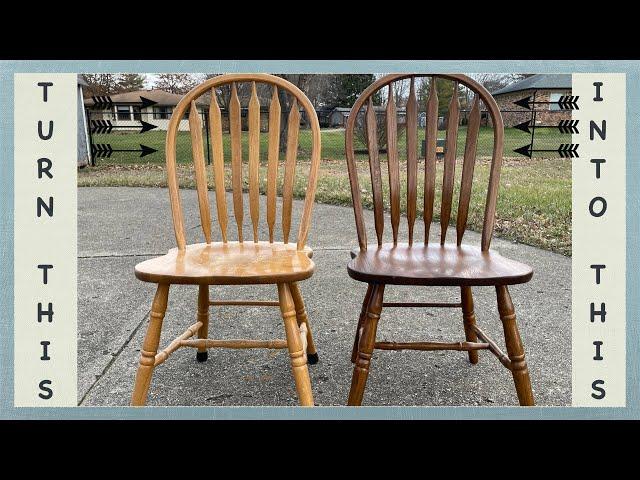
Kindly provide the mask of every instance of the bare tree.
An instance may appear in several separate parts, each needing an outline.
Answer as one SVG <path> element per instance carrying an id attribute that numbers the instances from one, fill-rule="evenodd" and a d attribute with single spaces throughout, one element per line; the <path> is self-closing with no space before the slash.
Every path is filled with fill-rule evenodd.
<path id="1" fill-rule="evenodd" d="M 121 75 L 112 73 L 100 73 L 98 74 L 83 74 L 83 76 L 88 85 L 84 90 L 86 96 L 105 95 L 109 95 L 119 92 L 119 82 Z"/>
<path id="2" fill-rule="evenodd" d="M 393 87 L 394 99 L 397 106 L 405 106 L 407 102 L 409 93 L 410 85 L 410 80 L 406 79 L 398 82 L 394 82 Z"/>
<path id="3" fill-rule="evenodd" d="M 288 121 L 288 117 L 293 101 L 293 97 L 285 92 L 283 89 L 278 89 L 278 96 L 282 110 L 281 117 L 281 138 L 287 138 Z M 309 74 L 280 74 L 279 76 L 287 80 L 295 85 L 304 92 L 307 91 L 312 78 L 315 75 Z M 280 150 L 286 150 L 286 142 L 280 142 Z"/>
<path id="4" fill-rule="evenodd" d="M 335 75 L 319 74 L 315 74 L 310 76 L 305 93 L 315 108 L 319 107 L 323 103 L 325 95 L 329 88 L 332 79 Z"/>
<path id="5" fill-rule="evenodd" d="M 513 83 L 532 76 L 534 74 L 528 74 L 510 73 L 506 74 L 502 73 L 484 73 L 480 74 L 471 74 L 472 79 L 473 78 L 486 88 L 488 91 L 492 93 Z"/>
<path id="6" fill-rule="evenodd" d="M 177 94 L 185 94 L 197 84 L 198 80 L 194 75 L 185 73 L 164 73 L 158 74 L 158 78 L 154 85 L 155 88 Z"/>

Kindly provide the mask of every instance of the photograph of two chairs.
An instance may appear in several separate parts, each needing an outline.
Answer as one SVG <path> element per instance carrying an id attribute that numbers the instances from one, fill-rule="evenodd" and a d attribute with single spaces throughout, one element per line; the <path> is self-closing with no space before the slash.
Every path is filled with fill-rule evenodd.
<path id="1" fill-rule="evenodd" d="M 78 75 L 79 103 L 78 158 L 78 404 L 84 406 L 360 406 L 432 406 L 571 405 L 571 358 L 560 353 L 571 349 L 571 160 L 557 149 L 571 138 L 571 74 L 426 74 L 318 74 L 94 73 Z"/>

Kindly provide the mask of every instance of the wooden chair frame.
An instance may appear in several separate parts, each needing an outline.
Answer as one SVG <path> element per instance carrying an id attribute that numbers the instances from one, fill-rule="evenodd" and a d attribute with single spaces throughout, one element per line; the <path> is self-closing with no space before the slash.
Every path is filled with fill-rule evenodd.
<path id="1" fill-rule="evenodd" d="M 138 406 L 145 404 L 154 368 L 166 361 L 171 354 L 181 347 L 197 348 L 197 361 L 207 361 L 207 348 L 244 349 L 249 348 L 288 349 L 300 405 L 314 405 L 307 365 L 319 361 L 298 282 L 311 276 L 315 268 L 311 260 L 312 252 L 306 245 L 316 188 L 321 148 L 319 123 L 314 108 L 302 91 L 285 79 L 267 74 L 227 74 L 210 79 L 192 89 L 176 106 L 169 123 L 166 140 L 166 165 L 172 216 L 177 247 L 163 257 L 146 261 L 136 266 L 136 275 L 140 280 L 157 283 L 157 289 L 151 310 L 149 324 L 142 348 L 131 404 Z M 286 340 L 217 340 L 208 338 L 210 306 L 279 306 L 284 323 Z M 200 220 L 206 244 L 187 245 L 176 167 L 176 137 L 180 122 L 188 108 Z M 158 353 L 161 330 L 171 284 L 193 284 L 199 287 L 196 322 Z M 313 143 L 306 195 L 295 245 L 289 245 L 292 211 L 293 187 L 297 156 L 300 119 L 299 106 L 305 109 L 310 122 Z M 269 242 L 258 241 L 258 228 L 260 217 L 259 198 L 260 108 L 255 82 L 270 84 L 273 90 L 269 114 L 269 141 L 267 175 L 267 222 L 269 230 Z M 238 233 L 238 242 L 228 241 L 221 112 L 214 89 L 231 83 L 230 124 L 233 204 Z M 211 92 L 209 125 L 212 142 L 216 204 L 222 242 L 212 242 L 208 187 L 202 140 L 202 123 L 194 101 L 206 92 Z M 243 216 L 243 198 L 241 124 L 241 110 L 236 84 L 241 82 L 252 82 L 252 91 L 248 109 L 249 138 L 248 155 L 250 215 L 253 229 L 253 242 L 245 241 L 242 230 Z M 282 190 L 282 231 L 284 242 L 274 242 L 281 111 L 278 88 L 294 97 L 288 117 L 288 131 L 284 178 Z M 276 284 L 278 293 L 278 301 L 248 301 L 240 300 L 210 301 L 209 286 L 224 284 Z M 257 273 L 247 266 L 236 274 L 229 274 L 227 265 L 224 272 L 216 271 L 209 262 L 226 255 L 231 251 L 274 256 L 273 265 Z M 189 273 L 189 262 L 199 262 L 196 273 Z M 285 258 L 279 264 L 276 258 Z"/>
<path id="2" fill-rule="evenodd" d="M 458 74 L 392 74 L 379 79 L 364 91 L 351 109 L 346 128 L 345 147 L 360 251 L 351 252 L 353 259 L 349 265 L 349 274 L 357 280 L 367 282 L 368 286 L 357 326 L 351 359 L 354 367 L 348 405 L 361 405 L 374 349 L 387 350 L 451 350 L 466 351 L 472 364 L 478 363 L 478 350 L 489 350 L 512 373 L 520 405 L 535 405 L 523 346 L 516 324 L 515 312 L 507 285 L 526 282 L 533 276 L 530 267 L 505 259 L 489 250 L 495 222 L 496 206 L 503 150 L 504 126 L 498 106 L 487 90 L 469 77 Z M 483 265 L 498 260 L 502 268 L 501 275 L 474 276 L 468 272 L 452 274 L 394 272 L 391 266 L 383 272 L 369 266 L 368 272 L 357 258 L 365 256 L 368 249 L 383 253 L 384 208 L 375 116 L 372 99 L 376 92 L 388 86 L 389 94 L 386 110 L 387 150 L 393 244 L 386 251 L 432 252 L 441 259 L 450 256 L 469 257 L 473 253 Z M 451 214 L 454 187 L 459 110 L 458 94 L 454 94 L 449 105 L 449 119 L 447 127 L 440 223 L 440 246 L 429 245 L 429 233 L 433 217 L 435 189 L 438 101 L 436 83 L 440 79 L 453 81 L 455 93 L 460 83 L 475 92 L 475 99 L 470 112 L 463 161 L 459 205 L 456 226 L 456 246 L 446 247 L 446 236 Z M 376 340 L 377 327 L 383 307 L 461 308 L 466 341 L 452 343 L 432 342 L 397 343 Z M 493 151 L 485 205 L 480 251 L 472 250 L 462 244 L 468 216 L 480 120 L 480 101 L 484 104 L 492 119 L 494 131 Z M 400 222 L 400 188 L 396 129 L 397 113 L 391 84 L 410 78 L 411 86 L 406 110 L 407 154 L 407 206 L 408 246 L 398 245 L 398 233 Z M 418 160 L 417 155 L 417 102 L 415 92 L 415 77 L 431 77 L 430 93 L 426 106 L 427 113 L 424 198 L 424 241 L 422 245 L 414 245 L 414 226 L 416 218 Z M 374 218 L 377 244 L 368 246 L 354 148 L 354 130 L 359 113 L 366 104 L 365 122 L 374 207 Z M 503 324 L 507 353 L 503 352 L 494 341 L 477 326 L 471 286 L 495 286 L 500 317 Z M 386 284 L 456 286 L 460 288 L 460 301 L 451 303 L 382 302 Z M 384 266 L 381 259 L 377 265 Z"/>

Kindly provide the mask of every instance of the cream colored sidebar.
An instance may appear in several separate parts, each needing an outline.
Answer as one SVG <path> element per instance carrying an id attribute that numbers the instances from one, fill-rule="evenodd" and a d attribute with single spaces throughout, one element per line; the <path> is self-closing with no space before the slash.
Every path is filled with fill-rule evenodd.
<path id="1" fill-rule="evenodd" d="M 626 335 L 625 331 L 626 211 L 625 167 L 626 155 L 626 79 L 624 74 L 573 74 L 573 95 L 579 96 L 579 110 L 574 110 L 573 119 L 579 120 L 579 134 L 573 134 L 573 142 L 579 144 L 579 158 L 573 159 L 572 184 L 572 238 L 573 242 L 572 259 L 572 402 L 574 406 L 605 407 L 621 407 L 626 405 Z"/>
<path id="2" fill-rule="evenodd" d="M 77 74 L 44 74 L 15 74 L 14 79 L 14 289 L 14 404 L 19 407 L 77 406 L 77 179 Z"/>

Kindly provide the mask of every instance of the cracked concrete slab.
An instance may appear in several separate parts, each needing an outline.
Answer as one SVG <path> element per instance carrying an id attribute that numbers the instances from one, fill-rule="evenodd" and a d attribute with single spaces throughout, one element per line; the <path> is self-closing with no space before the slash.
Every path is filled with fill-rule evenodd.
<path id="1" fill-rule="evenodd" d="M 175 247 L 167 189 L 121 188 L 79 188 L 78 242 L 79 260 L 79 304 L 78 375 L 79 401 L 86 406 L 128 405 L 155 286 L 135 280 L 132 268 L 139 262 Z M 350 355 L 357 319 L 366 286 L 349 278 L 346 271 L 350 250 L 357 245 L 352 208 L 316 204 L 309 238 L 317 268 L 313 277 L 301 284 L 321 362 L 309 368 L 315 401 L 319 405 L 345 405 L 352 371 Z M 532 265 L 535 272 L 530 283 L 511 288 L 529 364 L 537 405 L 570 405 L 571 380 L 571 261 L 568 257 L 496 238 L 491 246 L 503 255 Z M 196 363 L 193 349 L 180 349 L 154 373 L 147 405 L 225 406 L 230 405 L 297 405 L 295 389 L 286 351 L 210 349 L 208 363 Z M 363 403 L 369 405 L 478 405 L 482 406 L 517 405 L 517 400 L 510 374 L 489 352 L 481 352 L 479 365 L 470 365 L 464 352 L 412 352 L 376 351 Z M 378 339 L 397 341 L 437 340 L 458 341 L 464 338 L 461 315 L 457 309 L 384 309 Z M 285 338 L 278 308 L 249 307 L 212 307 L 210 336 L 218 338 Z M 165 345 L 194 321 L 197 286 L 173 286 L 160 344 Z M 492 287 L 473 289 L 479 325 L 502 345 L 502 331 Z M 389 286 L 384 299 L 388 301 L 451 301 L 460 298 L 457 288 L 414 288 Z M 277 299 L 276 286 L 230 287 L 212 286 L 211 298 Z M 202 241 L 195 191 L 181 191 L 188 241 Z M 464 241 L 479 245 L 479 234 L 468 231 Z M 245 214 L 245 231 L 251 233 L 249 213 Z M 293 214 L 301 212 L 302 202 L 295 201 Z M 366 212 L 365 218 L 372 226 L 372 212 Z M 214 217 L 214 236 L 220 238 Z M 434 238 L 440 226 L 431 227 Z M 266 226 L 261 226 L 261 236 L 266 236 Z"/>

